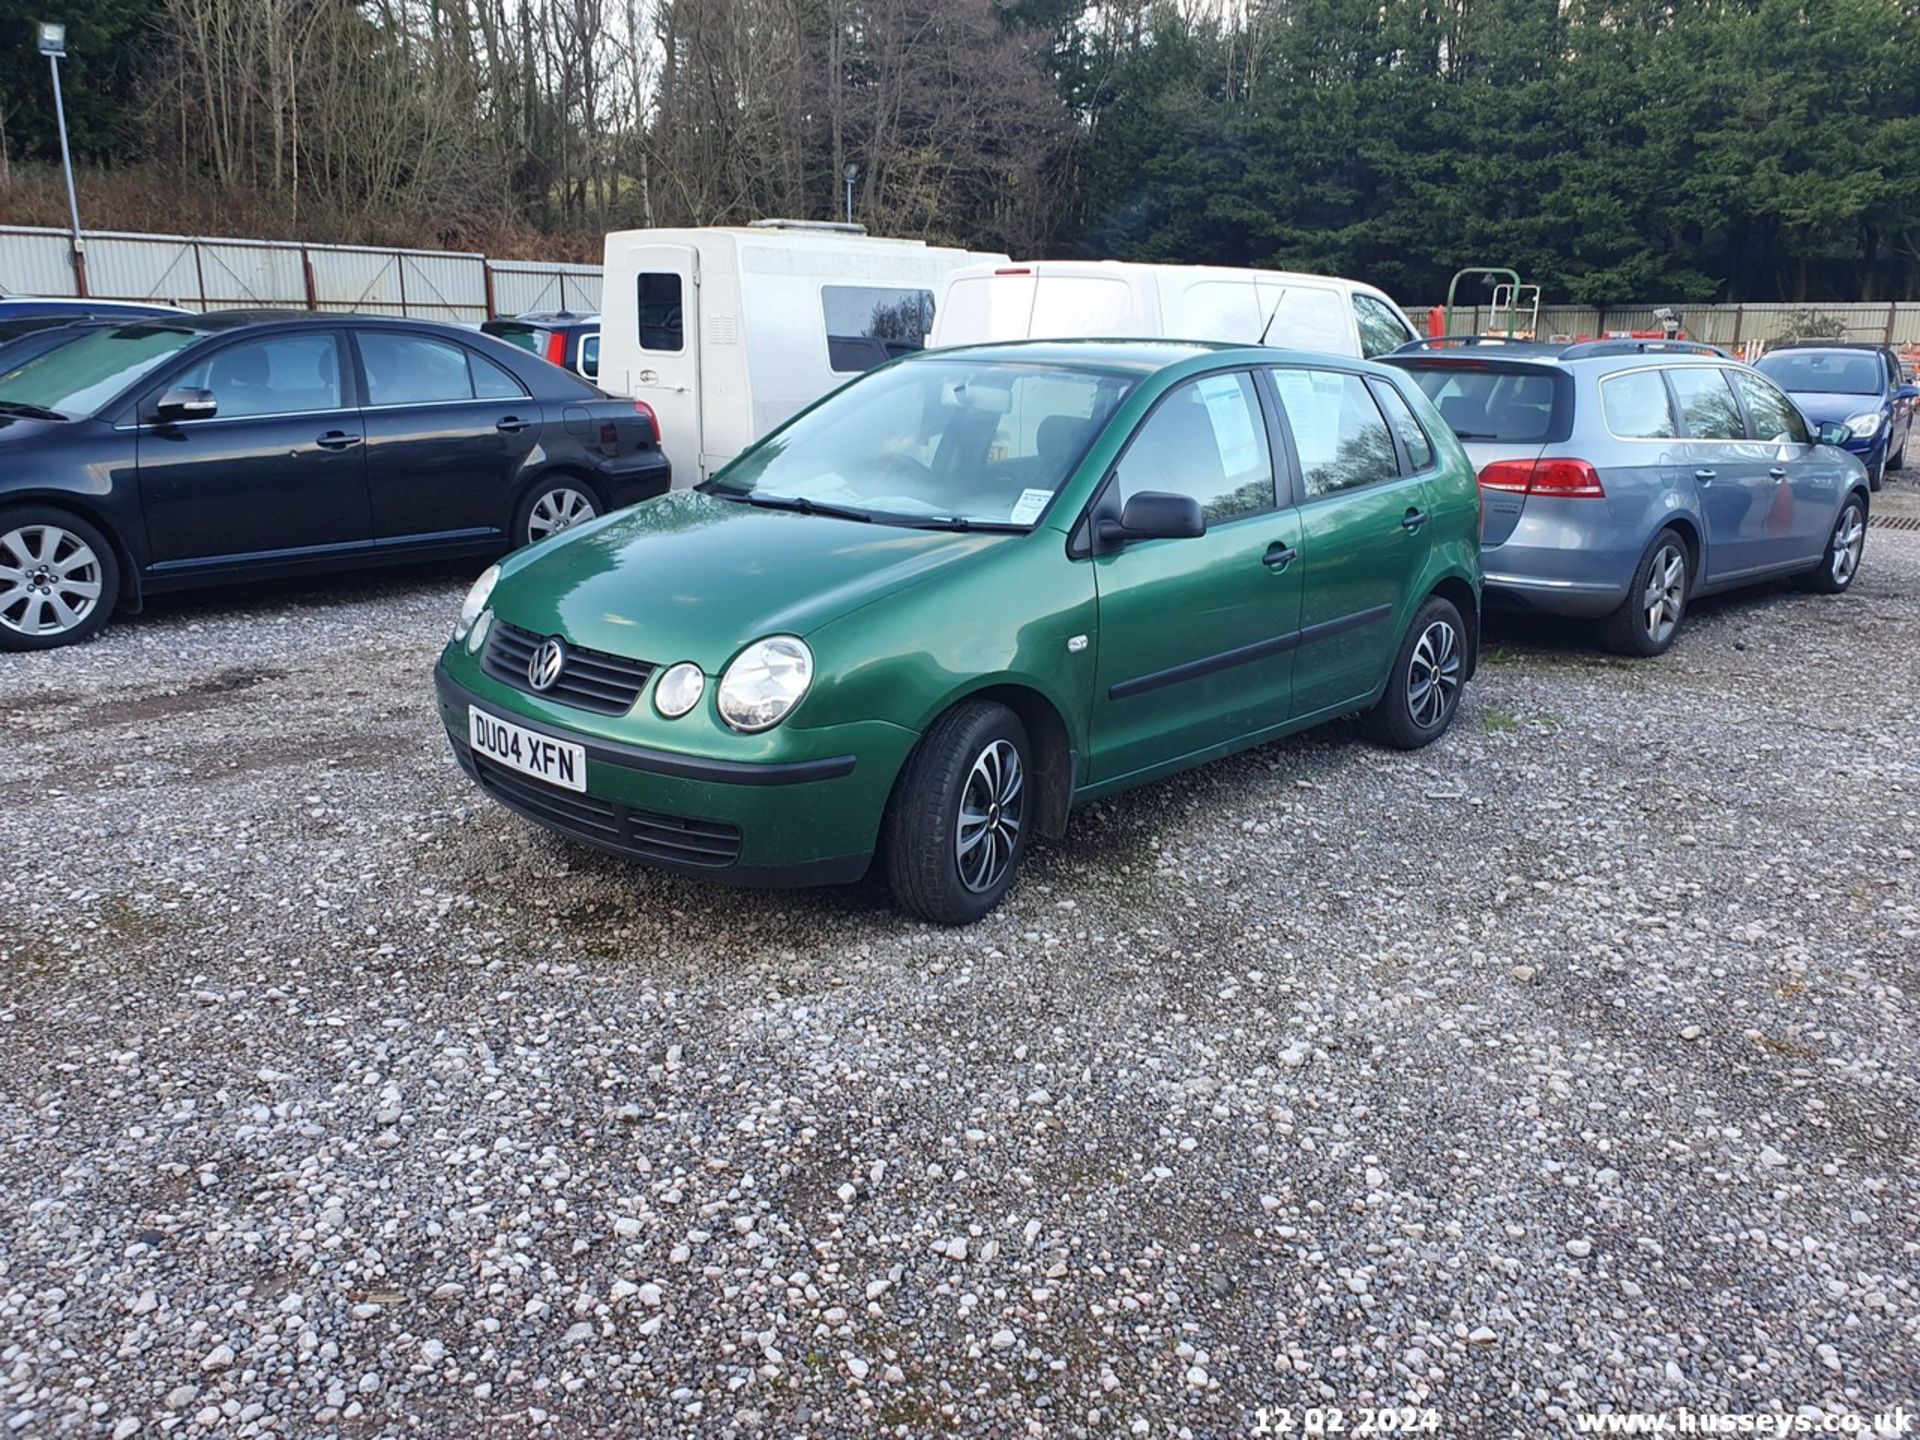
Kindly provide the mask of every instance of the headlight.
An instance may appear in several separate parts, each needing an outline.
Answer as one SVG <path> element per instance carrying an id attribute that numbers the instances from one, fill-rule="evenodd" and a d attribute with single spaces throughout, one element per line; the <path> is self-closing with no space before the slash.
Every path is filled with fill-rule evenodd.
<path id="1" fill-rule="evenodd" d="M 1881 414 L 1876 411 L 1850 417 L 1844 423 L 1853 433 L 1855 439 L 1869 439 L 1876 433 L 1881 421 Z"/>
<path id="2" fill-rule="evenodd" d="M 805 642 L 793 636 L 774 636 L 750 645 L 731 662 L 721 679 L 718 695 L 719 712 L 729 726 L 744 733 L 764 730 L 780 722 L 800 701 L 809 687 L 814 660 Z"/>
<path id="3" fill-rule="evenodd" d="M 485 608 L 500 575 L 498 564 L 488 566 L 475 581 L 461 607 L 454 631 L 454 640 L 464 640 Z"/>
<path id="4" fill-rule="evenodd" d="M 655 684 L 654 705 L 663 717 L 671 719 L 683 716 L 697 705 L 704 691 L 705 675 L 698 666 L 686 661 L 671 666 Z"/>

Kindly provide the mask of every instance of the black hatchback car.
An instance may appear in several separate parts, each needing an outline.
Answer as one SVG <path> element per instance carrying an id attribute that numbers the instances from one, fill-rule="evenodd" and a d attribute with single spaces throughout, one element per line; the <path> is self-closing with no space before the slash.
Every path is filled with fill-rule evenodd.
<path id="1" fill-rule="evenodd" d="M 92 331 L 0 373 L 0 650 L 46 649 L 87 637 L 118 607 L 136 609 L 147 595 L 190 586 L 435 557 L 481 556 L 516 547 L 668 489 L 671 471 L 648 413 L 499 340 L 451 326 L 363 317 L 227 312 L 178 316 Z"/>

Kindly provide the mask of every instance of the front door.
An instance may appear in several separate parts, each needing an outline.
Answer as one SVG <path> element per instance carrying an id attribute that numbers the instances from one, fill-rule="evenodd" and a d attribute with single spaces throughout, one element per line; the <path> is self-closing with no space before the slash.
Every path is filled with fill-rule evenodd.
<path id="1" fill-rule="evenodd" d="M 1199 501 L 1208 526 L 1199 538 L 1142 541 L 1099 555 L 1094 562 L 1099 602 L 1099 629 L 1089 779 L 1098 783 L 1152 769 L 1282 724 L 1288 718 L 1294 632 L 1298 629 L 1300 599 L 1298 519 L 1292 509 L 1277 506 L 1273 456 L 1265 416 L 1249 373 L 1227 372 L 1187 381 L 1167 393 L 1138 428 L 1111 477 L 1119 508 L 1133 495 L 1154 490 L 1191 496 Z"/>
<path id="2" fill-rule="evenodd" d="M 1404 475 L 1388 425 L 1363 378 L 1347 371 L 1290 367 L 1271 370 L 1302 485 L 1300 546 L 1303 586 L 1300 644 L 1295 662 L 1293 708 L 1295 718 L 1352 708 L 1368 700 L 1387 675 L 1399 638 L 1399 625 L 1431 552 L 1427 485 L 1417 473 Z"/>
<path id="3" fill-rule="evenodd" d="M 517 499 L 518 479 L 541 434 L 542 410 L 516 378 L 486 357 L 456 342 L 407 331 L 371 327 L 352 331 L 365 382 L 366 461 L 373 530 L 378 541 L 466 543 L 505 532 Z"/>
<path id="4" fill-rule="evenodd" d="M 1745 405 L 1755 468 L 1764 475 L 1770 495 L 1759 553 L 1763 566 L 1788 566 L 1820 560 L 1839 507 L 1842 485 L 1852 467 L 1839 449 L 1817 445 L 1805 419 L 1784 392 L 1758 373 L 1732 371 Z"/>
<path id="5" fill-rule="evenodd" d="M 608 263 L 602 309 L 602 388 L 645 402 L 656 415 L 661 446 L 672 464 L 674 485 L 681 489 L 705 479 L 703 418 L 701 409 L 698 251 L 687 245 L 645 243 L 626 247 Z"/>
<path id="6" fill-rule="evenodd" d="M 331 554 L 363 547 L 370 541 L 362 423 L 352 394 L 340 336 L 332 330 L 306 330 L 238 340 L 198 359 L 157 386 L 141 403 L 138 448 L 139 483 L 153 564 L 157 570 L 189 570 L 202 563 Z M 217 409 L 212 417 L 160 423 L 155 408 L 162 393 L 182 386 L 212 391 Z"/>

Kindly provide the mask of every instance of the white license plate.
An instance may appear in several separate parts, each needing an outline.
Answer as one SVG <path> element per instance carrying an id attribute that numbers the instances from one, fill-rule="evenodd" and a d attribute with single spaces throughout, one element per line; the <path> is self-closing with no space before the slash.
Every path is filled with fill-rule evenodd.
<path id="1" fill-rule="evenodd" d="M 585 792 L 585 749 L 581 745 L 554 739 L 501 719 L 469 705 L 469 739 L 471 748 L 478 754 L 504 766 L 556 786 L 578 792 Z"/>

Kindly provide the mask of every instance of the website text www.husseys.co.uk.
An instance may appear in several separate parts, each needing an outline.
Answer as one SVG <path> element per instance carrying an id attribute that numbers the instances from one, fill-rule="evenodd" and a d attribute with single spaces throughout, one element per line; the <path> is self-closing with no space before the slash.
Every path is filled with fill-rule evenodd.
<path id="1" fill-rule="evenodd" d="M 1684 1409 L 1664 1413 L 1630 1412 L 1587 1413 L 1574 1416 L 1574 1433 L 1581 1435 L 1624 1436 L 1741 1436 L 1745 1437 L 1856 1436 L 1865 1440 L 1920 1435 L 1920 1412 L 1897 1409 L 1874 1414 L 1786 1412 L 1700 1412 Z"/>

